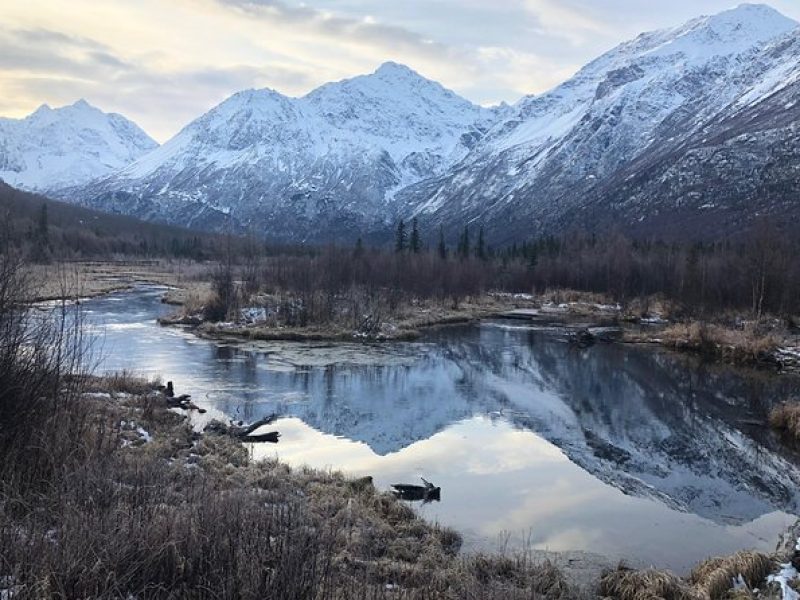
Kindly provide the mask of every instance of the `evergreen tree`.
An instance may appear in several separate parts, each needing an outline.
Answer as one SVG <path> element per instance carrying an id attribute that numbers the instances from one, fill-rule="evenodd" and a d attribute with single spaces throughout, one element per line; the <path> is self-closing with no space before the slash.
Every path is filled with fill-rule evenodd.
<path id="1" fill-rule="evenodd" d="M 359 257 L 363 256 L 364 252 L 363 242 L 361 237 L 358 237 L 358 238 L 355 245 L 354 251 L 353 253 L 355 257 Z"/>
<path id="2" fill-rule="evenodd" d="M 402 253 L 406 250 L 407 242 L 407 235 L 405 229 L 405 225 L 403 220 L 399 220 L 396 236 L 396 240 L 395 251 L 398 253 Z"/>
<path id="3" fill-rule="evenodd" d="M 438 251 L 439 257 L 443 260 L 447 258 L 448 251 L 445 242 L 443 230 L 443 226 L 440 226 L 439 236 Z"/>
<path id="4" fill-rule="evenodd" d="M 46 202 L 41 207 L 38 223 L 37 229 L 37 233 L 39 237 L 41 242 L 47 243 L 49 235 L 48 210 Z"/>
<path id="5" fill-rule="evenodd" d="M 414 254 L 418 254 L 420 252 L 421 248 L 420 238 L 418 228 L 418 222 L 416 216 L 412 221 L 412 229 L 410 241 L 410 249 Z"/>
<path id="6" fill-rule="evenodd" d="M 30 237 L 34 243 L 33 252 L 33 259 L 37 262 L 49 262 L 50 258 L 50 252 L 49 229 L 47 204 L 45 202 L 41 207 L 35 231 L 31 231 Z"/>
<path id="7" fill-rule="evenodd" d="M 469 233 L 468 226 L 465 226 L 464 230 L 460 238 L 458 248 L 458 252 L 461 259 L 463 260 L 469 257 L 470 252 L 470 248 Z"/>
<path id="8" fill-rule="evenodd" d="M 482 225 L 479 230 L 479 234 L 477 244 L 475 250 L 475 255 L 481 260 L 486 260 L 487 256 L 484 237 L 484 229 Z"/>
<path id="9" fill-rule="evenodd" d="M 531 270 L 535 269 L 538 263 L 538 252 L 535 246 L 530 248 L 528 255 L 528 265 Z"/>

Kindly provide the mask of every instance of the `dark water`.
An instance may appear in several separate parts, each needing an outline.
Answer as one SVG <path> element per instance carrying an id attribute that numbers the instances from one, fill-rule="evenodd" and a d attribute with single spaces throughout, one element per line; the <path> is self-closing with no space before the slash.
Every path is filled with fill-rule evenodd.
<path id="1" fill-rule="evenodd" d="M 204 341 L 183 330 L 159 327 L 154 319 L 168 309 L 159 303 L 159 290 L 146 289 L 87 301 L 83 307 L 93 328 L 101 370 L 127 369 L 173 381 L 179 393 L 188 393 L 213 416 L 250 420 L 276 411 L 283 416 L 274 427 L 282 432 L 281 444 L 254 447 L 255 456 L 277 456 L 289 463 L 373 475 L 378 487 L 427 479 L 442 487 L 442 501 L 419 507 L 425 516 L 460 529 L 471 547 L 491 547 L 506 536 L 542 549 L 592 551 L 682 571 L 705 556 L 748 548 L 773 549 L 778 537 L 800 512 L 800 468 L 756 422 L 772 404 L 799 389 L 795 380 L 701 365 L 684 357 L 652 350 L 603 343 L 581 351 L 566 343 L 562 331 L 501 321 L 433 330 L 421 342 L 372 345 L 279 342 L 242 345 Z"/>

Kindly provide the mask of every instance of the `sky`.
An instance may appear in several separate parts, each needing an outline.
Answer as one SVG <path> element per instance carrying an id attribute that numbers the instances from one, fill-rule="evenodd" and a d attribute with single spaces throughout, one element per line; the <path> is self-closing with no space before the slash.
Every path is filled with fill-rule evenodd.
<path id="1" fill-rule="evenodd" d="M 514 103 L 523 95 L 543 92 L 564 81 L 594 57 L 641 32 L 678 25 L 701 14 L 712 14 L 738 5 L 735 0 L 449 0 L 127 0 L 0 0 L 0 116 L 21 118 L 45 102 L 55 108 L 83 98 L 103 110 L 120 113 L 133 120 L 159 142 L 165 141 L 187 123 L 241 89 L 270 87 L 290 96 L 301 96 L 322 83 L 368 73 L 387 60 L 403 63 L 478 104 Z M 800 21 L 800 0 L 769 0 L 770 6 Z"/>

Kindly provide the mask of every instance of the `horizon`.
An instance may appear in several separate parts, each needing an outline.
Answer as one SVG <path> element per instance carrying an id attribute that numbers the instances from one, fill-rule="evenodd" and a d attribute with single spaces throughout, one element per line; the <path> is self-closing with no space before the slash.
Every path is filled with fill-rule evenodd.
<path id="1" fill-rule="evenodd" d="M 425 17 L 411 17 L 420 11 L 394 11 L 388 2 L 370 3 L 369 11 L 362 0 L 320 0 L 301 4 L 276 0 L 183 0 L 161 10 L 161 19 L 148 31 L 137 17 L 154 14 L 145 1 L 137 6 L 123 0 L 110 1 L 92 13 L 75 7 L 66 13 L 51 0 L 38 0 L 33 7 L 15 0 L 0 31 L 0 48 L 6 47 L 0 66 L 0 80 L 9 92 L 0 104 L 0 115 L 10 118 L 23 118 L 42 106 L 63 107 L 82 99 L 105 112 L 118 113 L 133 121 L 158 142 L 163 144 L 189 122 L 237 92 L 248 89 L 272 89 L 288 97 L 301 97 L 323 84 L 368 74 L 387 62 L 399 63 L 478 105 L 513 104 L 526 95 L 544 93 L 568 79 L 589 61 L 642 32 L 674 27 L 699 16 L 719 13 L 743 4 L 726 0 L 680 1 L 669 7 L 647 10 L 631 7 L 632 0 L 604 0 L 605 12 L 586 7 L 585 0 L 555 3 L 550 0 L 516 0 L 505 6 L 487 8 L 474 1 L 438 0 Z M 182 15 L 191 33 L 177 36 L 160 49 L 140 53 L 139 46 L 158 47 L 147 39 L 179 19 Z M 208 64 L 206 55 L 190 56 L 185 49 L 197 47 L 197 32 L 213 36 L 212 52 L 225 55 Z M 764 3 L 793 20 L 800 20 L 800 6 L 781 0 Z M 98 19 L 107 25 L 114 15 L 132 25 L 116 36 L 112 27 L 98 27 Z M 342 35 L 349 41 L 333 52 L 323 47 Z M 266 30 L 276 34 L 266 42 L 261 38 Z M 457 25 L 445 28 L 444 20 L 453 18 Z M 475 45 L 475 41 L 489 39 L 492 45 Z M 489 36 L 480 26 L 489 23 Z"/>

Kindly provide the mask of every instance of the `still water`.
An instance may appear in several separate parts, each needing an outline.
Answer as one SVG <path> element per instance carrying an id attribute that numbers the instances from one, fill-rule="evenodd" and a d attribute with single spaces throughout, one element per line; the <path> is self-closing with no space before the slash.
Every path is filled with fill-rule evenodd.
<path id="1" fill-rule="evenodd" d="M 282 434 L 280 443 L 254 446 L 255 457 L 276 456 L 288 463 L 372 476 L 382 490 L 393 483 L 418 483 L 421 476 L 442 488 L 441 502 L 417 506 L 425 517 L 461 530 L 468 547 L 490 549 L 504 540 L 554 551 L 583 550 L 684 571 L 701 558 L 746 548 L 769 550 L 800 511 L 800 463 L 782 450 L 770 434 L 755 424 L 773 404 L 800 389 L 795 379 L 742 372 L 651 349 L 607 343 L 580 350 L 567 343 L 561 328 L 501 320 L 435 329 L 417 343 L 351 344 L 272 342 L 242 344 L 201 340 L 185 330 L 159 327 L 154 319 L 171 309 L 160 304 L 161 289 L 145 288 L 86 301 L 82 306 L 91 328 L 99 371 L 129 370 L 174 381 L 177 393 L 188 393 L 209 412 L 206 417 L 252 420 L 275 412 L 282 416 L 273 427 Z"/>

